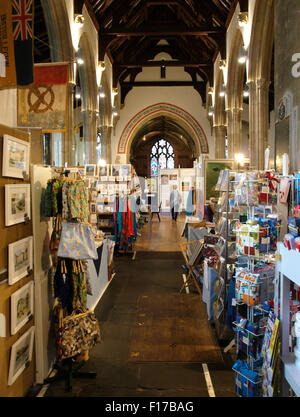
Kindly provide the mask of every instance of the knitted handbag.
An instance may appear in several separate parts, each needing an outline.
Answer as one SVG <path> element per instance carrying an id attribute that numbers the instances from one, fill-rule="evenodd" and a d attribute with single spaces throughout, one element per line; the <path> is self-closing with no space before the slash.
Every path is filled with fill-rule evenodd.
<path id="1" fill-rule="evenodd" d="M 98 343 L 102 343 L 102 338 L 99 323 L 93 311 L 89 310 L 84 310 L 78 307 L 70 316 L 63 317 L 63 311 L 62 307 L 59 311 L 59 315 L 58 338 L 57 345 L 59 348 L 59 359 L 61 360 L 69 358 L 90 350 L 92 348 Z"/>

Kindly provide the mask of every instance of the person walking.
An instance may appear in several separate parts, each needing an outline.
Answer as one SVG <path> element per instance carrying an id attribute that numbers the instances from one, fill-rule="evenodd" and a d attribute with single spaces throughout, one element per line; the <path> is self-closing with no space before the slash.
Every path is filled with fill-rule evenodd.
<path id="1" fill-rule="evenodd" d="M 169 200 L 170 204 L 172 218 L 175 222 L 177 219 L 177 218 L 181 202 L 182 201 L 181 196 L 178 190 L 177 189 L 177 185 L 174 185 L 172 191 L 171 191 Z"/>

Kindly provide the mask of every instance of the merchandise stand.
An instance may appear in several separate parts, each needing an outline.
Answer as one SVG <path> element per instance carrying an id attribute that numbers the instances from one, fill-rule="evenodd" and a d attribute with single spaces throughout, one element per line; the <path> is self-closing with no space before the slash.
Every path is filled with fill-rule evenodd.
<path id="1" fill-rule="evenodd" d="M 66 392 L 72 392 L 73 378 L 86 379 L 90 378 L 95 379 L 97 375 L 96 372 L 79 372 L 79 370 L 85 363 L 85 361 L 81 361 L 76 363 L 71 359 L 73 358 L 68 358 L 63 361 L 61 365 L 58 366 L 56 363 L 53 367 L 57 374 L 52 377 L 47 378 L 44 380 L 44 384 L 49 384 L 53 382 L 64 380 L 66 381 Z"/>
<path id="2" fill-rule="evenodd" d="M 185 288 L 189 287 L 189 283 L 194 284 L 199 295 L 201 295 L 202 294 L 201 289 L 197 281 L 197 279 L 194 273 L 194 269 L 199 265 L 198 258 L 196 257 L 191 264 L 190 260 L 194 253 L 201 245 L 200 241 L 196 240 L 196 241 L 187 242 L 183 243 L 180 244 L 181 251 L 183 255 L 188 271 L 188 274 L 185 281 L 180 290 L 180 294 Z"/>

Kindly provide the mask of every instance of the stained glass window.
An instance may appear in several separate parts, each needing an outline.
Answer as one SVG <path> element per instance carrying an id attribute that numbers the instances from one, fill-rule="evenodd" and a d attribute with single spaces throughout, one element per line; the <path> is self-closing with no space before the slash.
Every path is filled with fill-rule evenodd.
<path id="1" fill-rule="evenodd" d="M 158 176 L 158 169 L 174 169 L 174 150 L 172 146 L 165 139 L 161 139 L 155 143 L 151 150 L 150 158 L 151 164 L 151 176 Z"/>

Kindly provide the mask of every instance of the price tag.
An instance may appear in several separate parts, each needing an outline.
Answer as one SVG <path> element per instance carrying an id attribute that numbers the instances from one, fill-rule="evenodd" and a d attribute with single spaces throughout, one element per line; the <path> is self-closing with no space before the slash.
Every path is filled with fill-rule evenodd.
<path id="1" fill-rule="evenodd" d="M 269 187 L 267 186 L 262 186 L 262 191 L 260 192 L 265 193 L 269 193 L 270 191 Z"/>
<path id="2" fill-rule="evenodd" d="M 269 244 L 270 242 L 270 237 L 264 237 L 266 238 L 262 238 L 262 244 Z"/>

